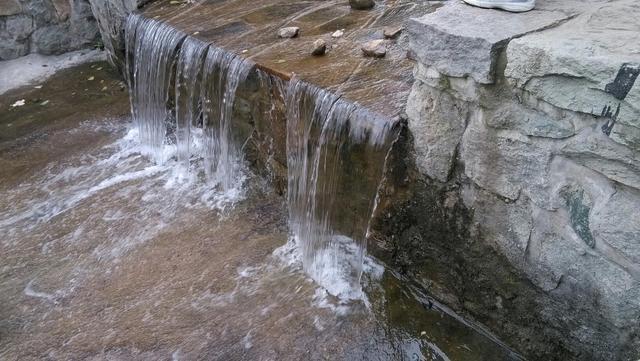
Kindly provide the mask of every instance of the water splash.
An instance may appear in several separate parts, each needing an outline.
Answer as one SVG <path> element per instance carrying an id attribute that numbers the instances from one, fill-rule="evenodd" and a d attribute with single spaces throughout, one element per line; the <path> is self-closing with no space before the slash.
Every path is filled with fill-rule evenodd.
<path id="1" fill-rule="evenodd" d="M 171 112 L 167 106 L 169 99 L 177 52 L 186 35 L 166 24 L 146 18 L 139 14 L 131 14 L 127 20 L 125 31 L 128 81 L 130 92 L 132 111 L 134 122 L 140 133 L 140 140 L 144 148 L 144 153 L 157 163 L 162 164 L 167 160 L 162 152 L 166 137 L 167 125 L 171 120 Z"/>
<path id="2" fill-rule="evenodd" d="M 341 99 L 336 95 L 301 81 L 294 76 L 287 90 L 287 128 L 288 200 L 290 231 L 300 250 L 304 270 L 330 293 L 344 299 L 361 298 L 362 294 L 360 283 L 366 246 L 366 235 L 370 216 L 373 209 L 387 154 L 394 139 L 394 123 L 386 121 Z M 354 167 L 354 161 L 358 161 L 358 167 Z"/>

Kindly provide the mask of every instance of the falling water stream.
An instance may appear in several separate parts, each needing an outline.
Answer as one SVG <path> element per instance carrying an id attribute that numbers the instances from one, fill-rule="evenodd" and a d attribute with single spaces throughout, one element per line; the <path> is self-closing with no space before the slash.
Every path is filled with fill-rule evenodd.
<path id="1" fill-rule="evenodd" d="M 261 72 L 252 62 L 136 13 L 127 19 L 125 38 L 131 118 L 105 118 L 109 105 L 64 117 L 58 130 L 32 134 L 16 140 L 0 141 L 0 161 L 9 172 L 0 175 L 0 251 L 3 256 L 0 272 L 0 359 L 101 359 L 322 360 L 330 359 L 421 360 L 507 360 L 516 357 L 485 333 L 430 300 L 366 253 L 366 239 L 388 153 L 397 137 L 399 125 L 293 76 L 288 85 Z M 250 78 L 260 86 L 271 86 L 264 115 L 270 118 L 280 100 L 286 114 L 286 159 L 288 188 L 286 202 L 271 190 L 269 183 L 248 168 L 246 147 L 253 133 L 240 130 L 236 112 L 251 103 L 238 97 L 247 91 Z M 14 121 L 5 114 L 0 126 Z M 24 171 L 23 164 L 43 164 Z"/>
<path id="2" fill-rule="evenodd" d="M 386 154 L 394 138 L 392 133 L 393 125 L 327 91 L 306 83 L 294 77 L 286 88 L 287 130 L 288 199 L 290 232 L 300 254 L 303 267 L 307 274 L 330 293 L 343 299 L 362 299 L 360 281 L 366 249 L 365 239 L 368 222 L 384 167 Z M 160 150 L 165 143 L 175 143 L 177 160 L 181 174 L 188 173 L 194 152 L 192 144 L 196 127 L 202 132 L 202 157 L 206 177 L 224 190 L 233 188 L 240 180 L 240 170 L 243 166 L 242 140 L 234 136 L 232 116 L 237 88 L 254 68 L 253 63 L 240 57 L 137 15 L 132 15 L 128 20 L 126 33 L 128 49 L 136 49 L 128 57 L 133 76 L 130 82 L 133 114 L 140 133 L 140 143 L 154 150 L 152 159 L 158 162 L 167 161 Z M 358 175 L 356 168 L 344 169 L 349 155 L 356 148 L 370 160 L 369 179 L 349 179 L 348 171 Z M 349 207 L 348 212 L 340 212 L 337 197 L 364 200 L 364 204 Z M 173 83 L 175 104 L 174 109 L 170 107 Z"/>
<path id="3" fill-rule="evenodd" d="M 363 269 L 368 222 L 384 167 L 386 155 L 393 140 L 393 125 L 343 100 L 331 93 L 294 78 L 290 82 L 287 92 L 287 130 L 288 202 L 290 231 L 301 251 L 304 268 L 309 275 L 332 294 L 346 299 L 361 298 L 360 280 Z M 349 165 L 349 154 L 357 147 L 364 147 L 358 151 L 367 155 L 373 175 L 372 179 L 349 179 L 348 171 L 359 177 L 360 172 Z M 360 199 L 363 205 L 344 208 L 344 202 L 339 202 L 340 198 L 356 202 Z M 366 164 L 357 164 L 362 167 Z"/>

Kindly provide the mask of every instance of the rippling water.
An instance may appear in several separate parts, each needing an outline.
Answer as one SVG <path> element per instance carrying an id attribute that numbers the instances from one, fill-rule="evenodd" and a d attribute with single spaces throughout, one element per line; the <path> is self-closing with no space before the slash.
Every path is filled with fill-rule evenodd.
<path id="1" fill-rule="evenodd" d="M 419 295 L 372 259 L 365 258 L 363 283 L 367 301 L 346 301 L 335 298 L 303 273 L 297 248 L 288 242 L 287 217 L 285 200 L 273 195 L 261 179 L 245 172 L 243 186 L 225 190 L 207 183 L 200 158 L 192 158 L 190 177 L 179 176 L 174 146 L 163 146 L 165 162 L 159 166 L 143 156 L 136 132 L 123 121 L 90 121 L 59 131 L 15 155 L 14 161 L 47 158 L 44 169 L 33 169 L 16 183 L 7 182 L 0 190 L 0 304 L 0 359 L 78 359 L 123 360 L 175 359 L 254 360 L 332 360 L 351 359 L 462 360 L 507 359 L 507 352 L 487 338 L 438 309 L 419 301 Z M 50 154 L 63 140 L 70 143 L 73 152 Z M 197 154 L 202 137 L 195 133 L 193 147 Z"/>

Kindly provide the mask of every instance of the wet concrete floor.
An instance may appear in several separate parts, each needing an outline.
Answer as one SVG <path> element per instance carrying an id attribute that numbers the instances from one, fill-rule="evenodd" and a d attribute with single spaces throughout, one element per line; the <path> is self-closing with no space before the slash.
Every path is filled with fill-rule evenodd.
<path id="1" fill-rule="evenodd" d="M 229 194 L 212 189 L 198 174 L 198 160 L 194 160 L 193 178 L 176 179 L 172 162 L 156 166 L 140 155 L 135 129 L 131 129 L 128 96 L 118 76 L 104 63 L 91 63 L 61 72 L 37 88 L 32 86 L 12 91 L 0 97 L 0 359 L 7 360 L 479 360 L 510 359 L 508 353 L 488 338 L 450 316 L 417 300 L 411 289 L 371 259 L 364 281 L 368 302 L 340 303 L 304 276 L 288 248 L 285 200 L 273 193 L 265 181 L 248 173 L 244 186 Z M 25 106 L 11 106 L 24 98 Z"/>

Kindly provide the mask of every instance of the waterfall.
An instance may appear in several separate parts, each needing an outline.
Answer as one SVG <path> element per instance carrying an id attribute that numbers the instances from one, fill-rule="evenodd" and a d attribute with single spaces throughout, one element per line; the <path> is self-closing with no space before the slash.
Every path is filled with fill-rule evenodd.
<path id="1" fill-rule="evenodd" d="M 199 77 L 201 72 L 205 54 L 207 53 L 208 44 L 191 37 L 187 37 L 181 46 L 176 68 L 175 96 L 176 124 L 175 134 L 177 159 L 180 167 L 183 172 L 188 172 L 190 163 L 191 153 L 191 130 L 192 126 L 197 126 L 201 112 L 201 97 Z"/>
<path id="2" fill-rule="evenodd" d="M 383 173 L 386 156 L 394 139 L 394 124 L 341 99 L 336 95 L 301 81 L 294 77 L 289 84 L 286 101 L 287 113 L 288 200 L 290 231 L 301 252 L 303 267 L 308 274 L 331 293 L 342 298 L 359 298 L 361 293 L 360 282 L 366 248 L 366 238 L 370 216 L 373 210 L 379 183 Z M 353 167 L 354 156 L 358 158 L 358 167 Z"/>
<path id="3" fill-rule="evenodd" d="M 254 66 L 252 62 L 218 48 L 210 46 L 204 65 L 202 93 L 203 105 L 203 123 L 205 138 L 205 152 L 204 157 L 206 174 L 209 179 L 218 184 L 224 189 L 230 189 L 238 182 L 239 172 L 242 156 L 239 146 L 241 140 L 234 140 L 232 130 L 232 117 L 236 91 L 239 84 L 244 81 Z"/>
<path id="4" fill-rule="evenodd" d="M 194 152 L 192 145 L 194 127 L 201 127 L 203 131 L 203 149 L 195 156 L 203 157 L 205 175 L 212 184 L 219 185 L 224 191 L 239 186 L 243 158 L 241 148 L 244 139 L 234 139 L 232 120 L 236 91 L 239 84 L 243 82 L 254 67 L 253 63 L 195 38 L 188 36 L 161 22 L 146 18 L 139 14 L 131 14 L 127 20 L 125 34 L 127 58 L 127 68 L 132 110 L 135 125 L 139 130 L 140 140 L 148 156 L 161 165 L 168 159 L 163 147 L 168 143 L 174 143 L 179 170 L 181 175 L 189 172 L 190 162 Z"/>
<path id="5" fill-rule="evenodd" d="M 337 95 L 306 83 L 293 76 L 286 90 L 285 108 L 287 127 L 286 139 L 289 223 L 291 236 L 298 246 L 306 273 L 331 293 L 344 299 L 361 297 L 360 279 L 362 274 L 368 228 L 388 153 L 396 133 L 395 123 L 380 117 L 342 99 Z M 213 185 L 225 191 L 237 188 L 242 184 L 243 145 L 246 141 L 238 130 L 242 124 L 234 124 L 235 98 L 239 86 L 244 85 L 251 72 L 257 71 L 259 86 L 268 87 L 282 82 L 264 81 L 271 78 L 256 67 L 251 61 L 184 34 L 161 22 L 134 13 L 128 17 L 126 28 L 127 69 L 133 117 L 140 134 L 140 141 L 152 159 L 159 163 L 166 162 L 165 146 L 175 144 L 177 163 L 181 175 L 189 172 L 194 155 L 202 160 L 205 176 Z M 202 135 L 202 141 L 197 150 L 192 141 L 196 133 Z M 275 118 L 275 104 L 266 116 Z"/>
<path id="6" fill-rule="evenodd" d="M 128 17 L 125 29 L 125 35 L 127 59 L 127 71 L 133 117 L 135 125 L 139 129 L 140 140 L 146 154 L 156 162 L 162 165 L 167 159 L 164 151 L 164 147 L 167 131 L 167 125 L 171 120 L 171 112 L 167 106 L 170 95 L 170 90 L 177 51 L 186 35 L 168 25 L 144 17 L 138 14 L 133 14 Z"/>

